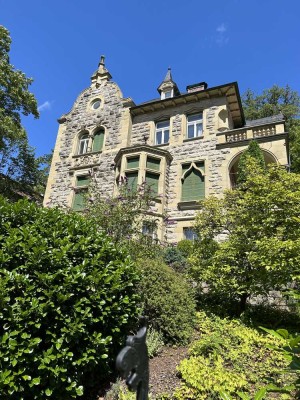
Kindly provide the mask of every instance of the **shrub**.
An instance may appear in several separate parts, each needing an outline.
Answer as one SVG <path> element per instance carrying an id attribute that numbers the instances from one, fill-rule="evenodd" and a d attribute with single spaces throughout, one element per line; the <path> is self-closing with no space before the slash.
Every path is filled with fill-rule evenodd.
<path id="1" fill-rule="evenodd" d="M 179 241 L 177 245 L 177 249 L 181 252 L 184 257 L 186 258 L 190 257 L 193 251 L 194 247 L 194 242 L 190 240 L 184 239 L 180 241 Z"/>
<path id="2" fill-rule="evenodd" d="M 142 305 L 144 314 L 149 317 L 149 323 L 154 329 L 163 333 L 166 342 L 173 343 L 183 343 L 188 342 L 193 330 L 193 326 L 195 310 L 195 303 L 192 290 L 190 286 L 185 280 L 182 275 L 175 272 L 161 261 L 153 260 L 142 260 L 138 263 L 138 267 L 141 271 L 141 278 L 139 284 L 139 290 L 142 301 Z"/>
<path id="3" fill-rule="evenodd" d="M 40 209 L 24 200 L 10 205 L 0 197 L 0 316 L 1 320 L 0 333 L 0 360 L 1 364 L 0 385 L 1 398 L 18 399 L 38 399 L 51 398 L 57 400 L 73 398 L 87 392 L 89 386 L 107 377 L 110 369 L 110 360 L 114 359 L 125 334 L 128 330 L 136 311 L 137 296 L 133 287 L 137 277 L 133 266 L 125 251 L 115 246 L 88 221 L 76 213 L 67 214 L 55 209 Z"/>
<path id="4" fill-rule="evenodd" d="M 173 246 L 169 246 L 164 250 L 163 254 L 163 258 L 166 264 L 176 271 L 181 273 L 186 271 L 188 264 L 186 259 L 178 248 Z"/>
<path id="5" fill-rule="evenodd" d="M 277 353 L 274 347 L 279 343 L 276 338 L 267 337 L 254 329 L 246 327 L 238 320 L 221 319 L 217 317 L 208 317 L 203 313 L 198 313 L 199 329 L 201 334 L 200 339 L 194 342 L 190 350 L 190 358 L 183 360 L 178 369 L 183 379 L 182 386 L 175 392 L 175 398 L 182 400 L 187 399 L 192 400 L 197 399 L 219 398 L 219 394 L 222 390 L 234 395 L 239 391 L 247 392 L 252 394 L 260 388 L 271 381 L 280 385 L 291 381 L 289 374 L 281 375 L 288 362 L 283 355 Z M 271 393 L 269 398 L 273 398 Z"/>
<path id="6" fill-rule="evenodd" d="M 148 354 L 149 358 L 152 358 L 157 355 L 161 352 L 163 345 L 164 347 L 163 337 L 162 333 L 157 331 L 150 327 L 149 328 L 147 332 L 147 344 Z"/>

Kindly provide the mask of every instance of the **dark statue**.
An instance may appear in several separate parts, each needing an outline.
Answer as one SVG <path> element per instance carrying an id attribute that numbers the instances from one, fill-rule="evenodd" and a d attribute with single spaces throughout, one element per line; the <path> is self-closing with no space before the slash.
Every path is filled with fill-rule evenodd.
<path id="1" fill-rule="evenodd" d="M 145 319 L 142 320 L 144 325 L 135 335 L 127 336 L 126 345 L 119 353 L 116 360 L 116 366 L 121 375 L 126 381 L 129 390 L 137 392 L 136 400 L 148 400 L 149 380 L 149 369 L 148 354 L 146 342 L 147 328 Z"/>

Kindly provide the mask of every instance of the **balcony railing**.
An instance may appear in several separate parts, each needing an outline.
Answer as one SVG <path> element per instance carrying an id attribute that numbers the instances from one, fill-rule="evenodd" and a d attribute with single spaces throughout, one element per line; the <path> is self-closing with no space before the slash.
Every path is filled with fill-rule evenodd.
<path id="1" fill-rule="evenodd" d="M 244 141 L 255 138 L 260 138 L 265 137 L 272 136 L 284 133 L 284 124 L 271 124 L 269 125 L 258 126 L 250 127 L 246 127 L 232 130 L 228 131 L 224 131 L 217 134 L 219 144 L 232 143 Z"/>

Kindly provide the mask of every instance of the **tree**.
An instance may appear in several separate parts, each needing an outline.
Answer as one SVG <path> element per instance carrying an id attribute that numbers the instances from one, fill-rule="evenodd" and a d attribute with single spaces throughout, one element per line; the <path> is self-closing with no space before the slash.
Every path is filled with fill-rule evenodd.
<path id="1" fill-rule="evenodd" d="M 275 85 L 270 88 L 263 91 L 261 95 L 255 95 L 249 88 L 242 98 L 243 107 L 246 119 L 252 120 L 271 116 L 282 113 L 286 119 L 287 132 L 289 132 L 290 144 L 291 170 L 294 172 L 300 172 L 300 123 L 299 119 L 300 113 L 300 98 L 299 94 L 291 89 L 288 85 L 285 87 L 280 87 Z"/>
<path id="2" fill-rule="evenodd" d="M 36 99 L 29 89 L 32 79 L 26 77 L 24 73 L 16 69 L 10 63 L 9 55 L 11 40 L 8 30 L 0 25 L 0 174 L 6 178 L 5 183 L 1 186 L 9 189 L 10 183 L 16 180 L 21 184 L 26 186 L 25 189 L 33 186 L 37 184 L 38 176 L 38 163 L 34 155 L 34 149 L 29 146 L 26 133 L 21 123 L 21 114 L 26 116 L 32 114 L 36 119 L 39 116 Z"/>
<path id="3" fill-rule="evenodd" d="M 239 160 L 238 166 L 238 170 L 237 183 L 240 184 L 246 181 L 248 173 L 249 173 L 248 169 L 251 164 L 250 162 L 249 164 L 249 159 L 251 159 L 255 162 L 257 163 L 257 167 L 263 169 L 266 167 L 264 158 L 263 153 L 258 144 L 254 139 L 253 141 L 251 141 L 248 147 L 242 154 Z"/>
<path id="4" fill-rule="evenodd" d="M 88 218 L 92 220 L 100 230 L 105 232 L 115 242 L 126 245 L 130 250 L 131 256 L 135 259 L 141 257 L 153 257 L 160 253 L 160 249 L 155 240 L 157 225 L 157 219 L 150 213 L 153 202 L 153 195 L 150 187 L 144 183 L 136 190 L 131 190 L 128 186 L 125 178 L 118 188 L 118 196 L 102 197 L 97 189 L 97 184 L 91 185 L 87 198 L 88 207 L 86 213 Z"/>
<path id="5" fill-rule="evenodd" d="M 212 292 L 239 300 L 241 313 L 245 308 L 247 300 L 254 295 L 267 295 L 270 290 L 279 289 L 292 282 L 300 282 L 300 227 L 296 219 L 300 214 L 300 175 L 286 172 L 281 166 L 271 166 L 265 171 L 257 169 L 257 164 L 251 160 L 252 172 L 248 174 L 246 181 L 235 190 L 227 191 L 222 199 L 212 197 L 202 201 L 202 210 L 197 216 L 195 224 L 195 230 L 199 237 L 199 242 L 191 259 L 193 277 L 199 282 L 207 282 Z"/>

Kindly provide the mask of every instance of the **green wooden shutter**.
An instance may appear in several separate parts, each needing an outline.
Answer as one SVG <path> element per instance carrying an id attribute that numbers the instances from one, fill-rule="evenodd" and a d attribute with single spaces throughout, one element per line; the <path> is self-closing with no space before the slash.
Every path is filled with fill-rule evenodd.
<path id="1" fill-rule="evenodd" d="M 81 186 L 85 186 L 89 185 L 90 181 L 90 177 L 86 175 L 87 176 L 77 176 L 76 182 L 76 186 L 78 187 Z"/>
<path id="2" fill-rule="evenodd" d="M 82 191 L 82 190 L 79 192 L 75 192 L 74 195 L 72 208 L 76 211 L 80 211 L 84 209 L 85 207 L 85 199 L 86 191 Z"/>
<path id="3" fill-rule="evenodd" d="M 154 174 L 149 172 L 146 172 L 146 185 L 150 187 L 151 188 L 151 192 L 156 195 L 157 193 L 158 195 L 158 190 L 159 176 L 158 174 Z"/>
<path id="4" fill-rule="evenodd" d="M 139 156 L 135 157 L 127 158 L 127 168 L 129 169 L 138 168 L 139 166 Z"/>
<path id="5" fill-rule="evenodd" d="M 205 197 L 205 187 L 204 178 L 199 171 L 193 168 L 185 175 L 182 185 L 182 201 L 189 201 L 198 200 Z"/>
<path id="6" fill-rule="evenodd" d="M 147 163 L 146 167 L 149 169 L 155 170 L 159 171 L 160 169 L 160 160 L 158 159 L 147 157 Z"/>
<path id="7" fill-rule="evenodd" d="M 101 151 L 103 147 L 104 139 L 104 130 L 100 130 L 95 133 L 93 141 L 93 150 L 94 152 L 99 151 Z"/>
<path id="8" fill-rule="evenodd" d="M 135 172 L 127 172 L 126 174 L 127 180 L 127 184 L 128 188 L 135 191 L 136 189 L 137 191 L 137 183 L 138 177 L 138 173 L 137 171 Z"/>

